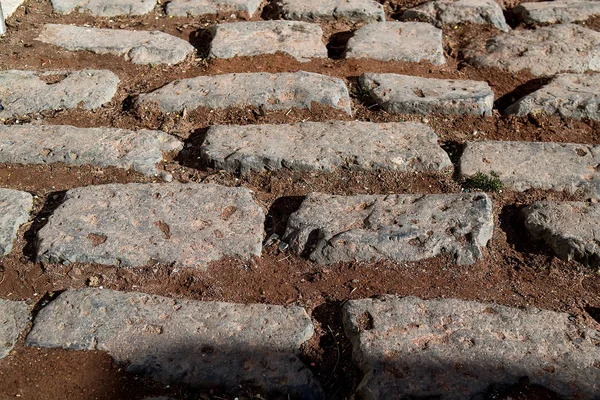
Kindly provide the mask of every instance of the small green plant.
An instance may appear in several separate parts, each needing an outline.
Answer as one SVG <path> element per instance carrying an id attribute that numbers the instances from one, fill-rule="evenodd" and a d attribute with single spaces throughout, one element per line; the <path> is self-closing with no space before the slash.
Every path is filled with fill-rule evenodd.
<path id="1" fill-rule="evenodd" d="M 473 176 L 465 180 L 464 186 L 469 189 L 475 189 L 482 190 L 488 192 L 496 192 L 503 188 L 503 184 L 498 175 L 495 171 L 491 171 L 489 176 L 483 173 L 478 172 Z"/>

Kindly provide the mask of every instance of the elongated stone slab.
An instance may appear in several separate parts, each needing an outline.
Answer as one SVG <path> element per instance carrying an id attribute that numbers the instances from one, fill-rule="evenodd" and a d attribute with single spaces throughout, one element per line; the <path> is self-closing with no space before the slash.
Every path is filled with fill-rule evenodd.
<path id="1" fill-rule="evenodd" d="M 314 329 L 310 318 L 302 307 L 256 304 L 243 304 L 179 300 L 139 293 L 128 293 L 95 289 L 84 289 L 65 292 L 39 312 L 26 342 L 30 346 L 79 350 L 104 350 L 118 362 L 127 364 L 127 371 L 149 375 L 156 380 L 169 384 L 174 383 L 207 388 L 222 387 L 234 392 L 241 385 L 259 388 L 269 393 L 277 392 L 287 394 L 294 398 L 321 398 L 321 392 L 311 373 L 296 356 L 301 345 L 312 337 Z"/>
<path id="2" fill-rule="evenodd" d="M 46 24 L 36 40 L 62 47 L 71 51 L 89 51 L 99 54 L 113 54 L 124 58 L 137 64 L 176 64 L 182 62 L 186 57 L 194 52 L 194 47 L 186 41 L 174 36 L 157 31 L 138 31 L 111 29 L 103 29 L 66 25 Z"/>
<path id="3" fill-rule="evenodd" d="M 450 299 L 428 300 L 412 297 L 383 296 L 376 299 L 351 300 L 345 303 L 343 310 L 345 330 L 353 345 L 353 360 L 364 373 L 364 377 L 357 390 L 358 397 L 366 399 L 416 398 L 434 398 L 450 400 L 486 398 L 491 385 L 515 385 L 524 376 L 528 377 L 532 385 L 540 385 L 558 393 L 565 398 L 595 399 L 600 389 L 598 363 L 600 332 L 576 324 L 568 314 L 530 308 L 511 308 L 494 304 Z"/>
<path id="4" fill-rule="evenodd" d="M 574 192 L 582 188 L 590 196 L 600 199 L 600 173 L 597 168 L 600 163 L 600 147 L 576 144 L 540 142 L 480 141 L 466 143 L 460 162 L 460 173 L 463 178 L 469 178 L 480 172 L 488 175 L 494 172 L 506 187 L 518 191 L 524 191 L 531 188 L 537 189 Z"/>
<path id="5" fill-rule="evenodd" d="M 540 89 L 522 98 L 506 109 L 506 113 L 520 115 L 534 114 L 543 115 L 556 115 L 580 120 L 583 119 L 600 120 L 600 75 L 574 74 L 561 74 L 553 78 L 551 82 Z"/>
<path id="6" fill-rule="evenodd" d="M 506 22 L 502 9 L 499 4 L 492 0 L 436 0 L 428 2 L 407 10 L 403 14 L 403 18 L 416 19 L 425 22 L 432 23 L 441 28 L 444 25 L 464 23 L 483 24 L 490 24 L 503 31 L 509 31 L 510 29 Z"/>
<path id="7" fill-rule="evenodd" d="M 63 204 L 56 209 L 38 235 L 38 261 L 67 264 L 78 262 L 126 266 L 143 266 L 152 261 L 184 267 L 204 267 L 207 263 L 228 256 L 246 259 L 260 255 L 263 236 L 264 212 L 254 201 L 249 190 L 242 188 L 232 188 L 211 184 L 114 184 L 77 188 L 68 191 Z"/>
<path id="8" fill-rule="evenodd" d="M 364 73 L 359 79 L 360 86 L 385 110 L 389 113 L 408 114 L 428 114 L 432 113 L 447 114 L 467 114 L 491 116 L 494 99 L 494 93 L 486 82 L 466 80 L 448 80 L 393 74 Z"/>
<path id="9" fill-rule="evenodd" d="M 600 235 L 600 227 L 598 223 L 600 215 L 600 205 L 596 203 L 576 202 L 552 202 L 544 201 L 535 203 L 523 210 L 525 218 L 525 226 L 531 235 L 545 241 L 558 257 L 566 261 L 575 260 L 596 269 L 600 269 L 600 244 L 597 239 Z"/>
<path id="10" fill-rule="evenodd" d="M 244 14 L 248 17 L 252 17 L 256 12 L 261 4 L 261 0 L 171 0 L 166 7 L 166 13 L 171 16 L 198 16 L 211 14 L 230 13 L 237 13 Z"/>
<path id="11" fill-rule="evenodd" d="M 78 128 L 70 126 L 37 125 L 5 126 L 0 125 L 0 163 L 35 164 L 65 163 L 71 165 L 92 165 L 100 167 L 116 167 L 135 170 L 147 175 L 158 175 L 170 181 L 172 176 L 166 171 L 159 169 L 159 164 L 163 161 L 165 153 L 180 151 L 183 147 L 183 143 L 172 136 L 160 131 L 141 130 L 136 132 L 127 130 L 110 128 Z"/>
<path id="12" fill-rule="evenodd" d="M 15 190 L 0 188 L 0 256 L 8 255 L 12 250 L 13 243 L 17 236 L 17 233 L 20 227 L 29 220 L 29 214 L 33 205 L 33 197 L 28 193 Z"/>
<path id="13" fill-rule="evenodd" d="M 332 0 L 328 1 L 316 0 L 284 0 L 280 2 L 280 10 L 283 18 L 291 20 L 315 21 L 326 21 L 339 20 L 354 23 L 384 21 L 386 16 L 383 5 L 374 0 Z"/>
<path id="14" fill-rule="evenodd" d="M 14 347 L 20 335 L 26 328 L 31 318 L 30 311 L 31 313 L 30 307 L 24 302 L 12 301 L 0 299 L 0 359 L 6 357 Z"/>
<path id="15" fill-rule="evenodd" d="M 492 235 L 493 227 L 492 204 L 486 194 L 402 195 L 375 195 L 335 196 L 312 192 L 304 200 L 299 210 L 290 216 L 283 239 L 298 253 L 308 255 L 311 260 L 324 264 L 343 262 L 381 260 L 406 261 L 416 261 L 434 257 L 447 253 L 455 256 L 457 264 L 471 264 L 482 258 L 481 248 L 485 246 Z"/>
<path id="16" fill-rule="evenodd" d="M 266 54 L 273 54 L 279 52 L 288 54 L 302 62 L 309 61 L 313 58 L 327 58 L 327 49 L 323 40 L 323 32 L 319 25 L 305 22 L 289 21 L 280 21 L 268 21 L 225 23 L 212 26 L 211 31 L 213 37 L 210 48 L 209 57 L 214 58 L 230 58 L 246 56 L 256 56 Z"/>
<path id="17" fill-rule="evenodd" d="M 407 172 L 420 171 L 439 171 L 452 165 L 447 153 L 438 145 L 438 136 L 426 125 L 414 123 L 392 123 L 382 124 L 363 122 L 341 122 L 319 123 L 308 122 L 300 124 L 286 125 L 213 126 L 208 130 L 202 149 L 202 156 L 217 168 L 238 172 L 273 170 L 284 168 L 308 171 L 314 170 L 330 172 L 338 168 L 365 170 L 383 169 Z"/>
<path id="18" fill-rule="evenodd" d="M 445 60 L 442 45 L 442 31 L 428 23 L 416 22 L 380 22 L 366 25 L 355 32 L 347 44 L 345 58 L 351 59 L 364 58 L 386 61 L 395 61 L 416 62 L 427 61 L 436 65 L 444 64 Z"/>
<path id="19" fill-rule="evenodd" d="M 51 0 L 54 11 L 63 14 L 68 14 L 74 12 L 88 12 L 95 16 L 110 17 L 121 15 L 141 15 L 146 14 L 153 10 L 156 4 L 156 0 Z"/>
<path id="20" fill-rule="evenodd" d="M 212 76 L 201 76 L 194 78 L 175 81 L 150 93 L 140 95 L 136 101 L 137 107 L 150 103 L 157 104 L 160 109 L 165 112 L 181 111 L 185 108 L 191 110 L 201 107 L 216 109 L 223 109 L 231 107 L 245 107 L 250 106 L 261 107 L 265 110 L 285 110 L 293 107 L 300 108 L 311 108 L 312 102 L 344 111 L 351 115 L 351 102 L 347 88 L 344 82 L 340 79 L 318 74 L 305 72 L 275 74 L 263 73 L 247 73 L 227 74 Z"/>
<path id="21" fill-rule="evenodd" d="M 583 73 L 587 71 L 600 71 L 600 53 L 597 49 L 600 45 L 600 33 L 578 25 L 570 24 L 562 24 L 531 30 L 518 30 L 500 34 L 485 41 L 475 39 L 464 51 L 464 56 L 467 61 L 477 66 L 498 68 L 513 72 L 528 70 L 535 76 L 550 75 L 566 72 Z"/>
<path id="22" fill-rule="evenodd" d="M 73 109 L 81 105 L 86 109 L 94 109 L 111 100 L 116 92 L 119 80 L 115 74 L 107 70 L 88 70 L 68 72 L 55 71 L 51 72 L 43 72 L 11 70 L 7 71 L 0 71 L 0 118 L 7 118 L 20 116 L 32 113 L 38 113 L 48 110 Z"/>
<path id="23" fill-rule="evenodd" d="M 522 21 L 528 24 L 544 24 L 567 23 L 584 21 L 596 15 L 600 15 L 600 4 L 596 1 L 560 0 L 554 1 L 530 2 L 521 3 L 513 9 L 513 13 Z"/>

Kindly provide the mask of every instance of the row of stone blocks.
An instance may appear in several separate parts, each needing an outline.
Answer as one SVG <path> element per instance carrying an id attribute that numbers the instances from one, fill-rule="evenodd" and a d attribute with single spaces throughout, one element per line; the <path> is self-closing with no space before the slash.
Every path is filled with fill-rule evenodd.
<path id="1" fill-rule="evenodd" d="M 359 398 L 366 399 L 415 398 L 465 399 L 482 398 L 492 386 L 513 385 L 526 375 L 532 384 L 542 385 L 567 398 L 595 399 L 600 389 L 600 331 L 578 323 L 567 314 L 531 308 L 512 308 L 495 304 L 451 299 L 425 300 L 413 297 L 384 297 L 347 301 L 342 308 L 345 331 L 353 346 L 353 360 L 364 375 L 358 389 Z M 27 346 L 106 351 L 116 362 L 126 364 L 129 372 L 144 374 L 167 384 L 184 384 L 200 388 L 219 388 L 234 392 L 241 385 L 254 388 L 269 396 L 280 395 L 292 399 L 324 399 L 320 384 L 297 355 L 314 334 L 314 325 L 304 308 L 292 306 L 193 301 L 98 289 L 81 289 L 62 293 L 38 313 L 26 338 Z M 6 356 L 29 324 L 31 310 L 25 303 L 0 300 L 0 357 Z"/>

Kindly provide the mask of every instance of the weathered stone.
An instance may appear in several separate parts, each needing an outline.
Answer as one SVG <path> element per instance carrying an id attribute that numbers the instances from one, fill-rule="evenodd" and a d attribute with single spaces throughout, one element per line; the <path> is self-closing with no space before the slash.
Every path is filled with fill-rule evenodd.
<path id="1" fill-rule="evenodd" d="M 301 124 L 286 125 L 213 126 L 208 130 L 202 149 L 203 157 L 209 161 L 217 168 L 239 172 L 274 170 L 284 168 L 309 171 L 314 170 L 330 172 L 338 168 L 365 170 L 383 169 L 407 172 L 420 171 L 437 171 L 452 167 L 448 154 L 438 145 L 436 134 L 426 125 L 414 123 L 393 123 L 383 124 L 364 122 L 341 122 L 319 123 L 306 122 Z"/>
<path id="2" fill-rule="evenodd" d="M 88 12 L 94 16 L 111 17 L 121 15 L 141 15 L 146 14 L 153 10 L 156 4 L 156 0 L 51 0 L 54 11 L 59 13 L 66 14 L 73 12 Z"/>
<path id="3" fill-rule="evenodd" d="M 600 2 L 594 1 L 568 0 L 557 0 L 555 1 L 531 2 L 522 3 L 513 9 L 513 13 L 522 21 L 528 24 L 545 24 L 566 23 L 584 21 L 596 15 L 600 15 Z"/>
<path id="4" fill-rule="evenodd" d="M 38 233 L 38 261 L 68 264 L 76 262 L 128 266 L 143 266 L 152 261 L 184 267 L 206 266 L 209 262 L 228 256 L 246 259 L 260 255 L 263 236 L 264 212 L 253 200 L 250 191 L 244 188 L 233 188 L 210 184 L 113 184 L 78 188 L 67 191 L 64 203 L 50 216 L 47 224 Z"/>
<path id="5" fill-rule="evenodd" d="M 510 114 L 525 115 L 529 114 L 548 115 L 554 115 L 581 120 L 582 119 L 600 120 L 600 75 L 572 74 L 562 74 L 553 78 L 551 82 L 540 89 L 522 98 L 508 108 L 506 112 Z"/>
<path id="6" fill-rule="evenodd" d="M 468 194 L 420 195 L 375 195 L 335 196 L 312 192 L 304 200 L 299 210 L 290 216 L 283 239 L 299 254 L 308 254 L 311 260 L 324 264 L 340 262 L 382 260 L 407 261 L 416 261 L 438 256 L 445 253 L 455 256 L 458 264 L 471 264 L 483 256 L 481 250 L 492 236 L 493 227 L 492 204 L 487 195 L 478 193 Z"/>
<path id="7" fill-rule="evenodd" d="M 366 22 L 385 21 L 385 13 L 383 5 L 374 0 L 332 0 L 328 1 L 316 0 L 284 0 L 280 2 L 280 9 L 283 18 L 291 20 L 318 21 L 325 21 L 340 20 L 353 23 Z"/>
<path id="8" fill-rule="evenodd" d="M 569 261 L 573 259 L 596 269 L 600 269 L 600 246 L 597 238 L 600 237 L 600 227 L 598 223 L 600 215 L 600 204 L 596 203 L 574 202 L 544 202 L 537 202 L 523 210 L 525 218 L 525 226 L 532 236 L 542 239 L 549 245 L 559 258 Z"/>
<path id="9" fill-rule="evenodd" d="M 327 58 L 327 49 L 323 41 L 323 33 L 320 25 L 303 22 L 281 21 L 274 21 L 243 22 L 218 24 L 211 27 L 211 32 L 213 37 L 208 57 L 215 58 L 229 58 L 247 56 L 254 56 L 279 52 L 288 54 L 302 62 L 310 61 L 311 58 Z"/>
<path id="10" fill-rule="evenodd" d="M 311 108 L 313 102 L 344 111 L 351 115 L 351 102 L 347 88 L 344 82 L 340 79 L 318 74 L 305 72 L 275 74 L 263 73 L 241 73 L 199 77 L 174 81 L 150 93 L 140 95 L 136 103 L 138 107 L 150 103 L 157 104 L 161 111 L 169 112 L 195 109 L 199 107 L 205 107 L 213 109 L 225 109 L 231 107 L 244 107 L 251 106 L 260 107 L 264 110 L 283 110 L 293 108 Z"/>
<path id="11" fill-rule="evenodd" d="M 414 297 L 385 296 L 375 299 L 352 300 L 345 303 L 343 310 L 345 330 L 353 345 L 353 360 L 365 375 L 357 390 L 359 397 L 367 400 L 401 398 L 431 398 L 450 400 L 486 398 L 491 385 L 514 385 L 524 376 L 528 377 L 532 385 L 540 385 L 556 392 L 566 398 L 595 399 L 600 390 L 598 375 L 598 347 L 600 332 L 576 324 L 568 314 L 530 308 L 511 308 L 494 304 L 451 299 L 425 300 Z"/>
<path id="12" fill-rule="evenodd" d="M 534 76 L 551 75 L 563 72 L 585 73 L 587 70 L 600 71 L 600 33 L 578 25 L 570 24 L 561 24 L 532 30 L 521 30 L 503 33 L 491 38 L 484 42 L 478 39 L 474 40 L 464 51 L 464 56 L 467 61 L 477 66 L 498 68 L 514 72 L 529 70 Z"/>
<path id="13" fill-rule="evenodd" d="M 176 64 L 183 61 L 194 51 L 194 47 L 186 41 L 174 36 L 157 31 L 138 31 L 111 29 L 103 29 L 66 25 L 46 24 L 37 40 L 65 48 L 71 51 L 89 51 L 99 54 L 112 54 L 123 57 L 137 64 Z"/>
<path id="14" fill-rule="evenodd" d="M 448 80 L 393 74 L 364 73 L 359 79 L 360 86 L 385 110 L 389 113 L 410 114 L 428 114 L 432 113 L 447 114 L 469 114 L 491 116 L 494 99 L 494 93 L 486 82 L 466 80 Z"/>
<path id="15" fill-rule="evenodd" d="M 110 128 L 80 128 L 64 125 L 57 126 L 47 125 L 40 125 L 4 126 L 0 125 L 0 163 L 33 164 L 47 164 L 59 162 L 71 165 L 92 165 L 102 167 L 116 167 L 135 170 L 147 175 L 159 175 L 170 181 L 171 175 L 167 172 L 159 169 L 158 164 L 164 160 L 164 153 L 182 150 L 183 143 L 168 134 L 158 131 L 141 130 L 136 132 L 127 130 Z"/>
<path id="16" fill-rule="evenodd" d="M 199 387 L 220 387 L 236 390 L 241 383 L 270 392 L 280 392 L 295 398 L 321 398 L 321 392 L 311 373 L 296 356 L 301 345 L 312 337 L 314 329 L 310 318 L 302 307 L 259 304 L 242 304 L 180 300 L 137 293 L 126 293 L 107 290 L 85 289 L 65 292 L 43 309 L 36 317 L 33 328 L 27 339 L 27 346 L 105 351 L 119 363 L 127 363 L 127 370 L 134 373 L 143 373 L 161 382 L 183 384 Z"/>
<path id="17" fill-rule="evenodd" d="M 166 7 L 166 13 L 171 16 L 198 16 L 212 14 L 236 13 L 243 14 L 248 17 L 252 17 L 261 4 L 261 0 L 171 0 Z"/>
<path id="18" fill-rule="evenodd" d="M 466 143 L 460 162 L 460 172 L 463 178 L 469 178 L 480 172 L 486 174 L 496 173 L 505 186 L 516 191 L 524 191 L 531 188 L 537 189 L 574 192 L 582 188 L 591 197 L 600 198 L 600 173 L 597 168 L 600 163 L 600 146 L 545 142 L 478 141 Z"/>
<path id="19" fill-rule="evenodd" d="M 7 18 L 15 12 L 18 8 L 24 1 L 25 0 L 2 0 L 1 6 L 4 17 Z"/>
<path id="20" fill-rule="evenodd" d="M 445 63 L 442 45 L 442 31 L 428 23 L 416 22 L 380 22 L 366 25 L 355 32 L 347 44 L 345 58 L 365 58 L 377 60 L 414 62 L 427 61 L 437 65 Z"/>
<path id="21" fill-rule="evenodd" d="M 403 18 L 416 19 L 426 22 L 432 23 L 441 28 L 445 24 L 471 23 L 476 24 L 490 24 L 503 31 L 509 31 L 510 29 L 506 22 L 502 9 L 499 4 L 492 0 L 434 0 L 407 10 L 403 14 Z"/>
<path id="22" fill-rule="evenodd" d="M 116 92 L 119 79 L 115 74 L 107 70 L 88 70 L 68 72 L 55 71 L 49 72 L 10 70 L 0 72 L 0 118 L 10 118 L 50 110 L 70 109 L 78 107 L 81 103 L 84 109 L 94 109 L 110 101 Z"/>
<path id="23" fill-rule="evenodd" d="M 1 359 L 7 356 L 13 348 L 21 334 L 27 326 L 31 318 L 30 311 L 30 307 L 24 302 L 12 301 L 0 299 L 0 359 Z"/>
<path id="24" fill-rule="evenodd" d="M 15 190 L 0 188 L 0 256 L 7 255 L 12 251 L 13 243 L 16 238 L 18 230 L 21 226 L 29 220 L 29 214 L 33 205 L 33 197 L 28 193 Z"/>

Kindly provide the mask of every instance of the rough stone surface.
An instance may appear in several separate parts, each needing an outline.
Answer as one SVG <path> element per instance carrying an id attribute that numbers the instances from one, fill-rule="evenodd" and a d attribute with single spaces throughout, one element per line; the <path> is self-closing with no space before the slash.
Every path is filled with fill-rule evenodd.
<path id="1" fill-rule="evenodd" d="M 432 113 L 447 114 L 467 114 L 491 116 L 494 99 L 494 93 L 486 82 L 466 80 L 448 80 L 393 74 L 364 73 L 359 79 L 360 86 L 385 110 L 389 113 L 410 114 L 428 114 Z"/>
<path id="2" fill-rule="evenodd" d="M 28 193 L 15 190 L 0 188 L 0 256 L 7 255 L 12 251 L 13 243 L 16 238 L 18 230 L 21 226 L 29 220 L 29 214 L 33 205 L 33 197 Z"/>
<path id="3" fill-rule="evenodd" d="M 492 0 L 438 0 L 431 1 L 407 10 L 403 14 L 403 18 L 416 19 L 426 22 L 432 23 L 441 28 L 445 24 L 451 25 L 462 23 L 485 24 L 490 24 L 503 31 L 509 31 L 510 29 L 506 22 L 502 9 L 499 4 Z"/>
<path id="4" fill-rule="evenodd" d="M 255 56 L 265 54 L 273 54 L 277 52 L 288 54 L 302 62 L 310 61 L 311 58 L 327 58 L 327 49 L 323 40 L 323 32 L 319 25 L 305 22 L 289 21 L 260 21 L 256 22 L 243 22 L 218 24 L 211 27 L 211 32 L 213 37 L 208 57 L 215 58 L 229 58 L 245 56 Z"/>
<path id="5" fill-rule="evenodd" d="M 27 339 L 27 346 L 105 351 L 118 362 L 128 364 L 127 371 L 149 375 L 160 382 L 183 384 L 199 387 L 221 387 L 231 389 L 240 385 L 257 387 L 268 392 L 278 391 L 296 398 L 320 398 L 320 390 L 311 373 L 296 356 L 302 344 L 311 338 L 314 329 L 310 318 L 302 307 L 258 304 L 242 304 L 180 300 L 137 293 L 128 293 L 95 289 L 83 289 L 63 293 L 41 311 L 35 319 L 33 328 Z"/>
<path id="6" fill-rule="evenodd" d="M 71 51 L 89 51 L 99 54 L 112 54 L 123 57 L 137 64 L 176 64 L 183 61 L 194 51 L 194 47 L 186 41 L 174 36 L 157 31 L 137 31 L 113 29 L 103 29 L 66 25 L 46 24 L 37 40 L 65 48 Z"/>
<path id="7" fill-rule="evenodd" d="M 600 216 L 600 204 L 596 203 L 576 202 L 544 202 L 537 202 L 523 210 L 525 218 L 525 225 L 532 236 L 542 239 L 553 249 L 557 256 L 564 260 L 576 260 L 596 269 L 600 269 L 600 245 L 597 238 L 600 237 L 600 227 L 598 223 Z"/>
<path id="8" fill-rule="evenodd" d="M 2 11 L 5 18 L 7 18 L 15 12 L 18 8 L 24 1 L 25 0 L 2 0 L 1 5 Z"/>
<path id="9" fill-rule="evenodd" d="M 157 166 L 164 158 L 164 153 L 180 151 L 184 144 L 172 136 L 160 131 L 141 130 L 136 132 L 127 130 L 110 128 L 80 128 L 64 125 L 57 126 L 47 125 L 39 125 L 4 126 L 0 125 L 0 163 L 23 164 L 47 164 L 59 162 L 71 165 L 92 165 L 102 167 L 116 167 L 135 170 L 147 175 L 159 175 L 168 180 L 172 179 L 171 175 Z"/>
<path id="10" fill-rule="evenodd" d="M 167 3 L 166 13 L 171 16 L 198 16 L 210 14 L 214 14 L 237 13 L 244 14 L 251 18 L 261 5 L 261 0 L 173 0 Z"/>
<path id="11" fill-rule="evenodd" d="M 88 12 L 95 16 L 110 17 L 121 15 L 141 15 L 146 14 L 153 10 L 156 4 L 156 0 L 51 0 L 55 12 L 66 14 L 76 11 L 81 12 Z"/>
<path id="12" fill-rule="evenodd" d="M 290 216 L 283 239 L 299 254 L 308 254 L 311 260 L 324 264 L 337 262 L 366 261 L 373 260 L 416 261 L 434 257 L 446 253 L 455 256 L 457 264 L 471 264 L 482 257 L 481 247 L 485 246 L 492 235 L 493 227 L 492 204 L 486 194 L 402 195 L 372 195 L 340 196 L 312 193 L 307 196 L 299 210 Z"/>
<path id="13" fill-rule="evenodd" d="M 281 13 L 283 18 L 291 20 L 318 21 L 325 21 L 340 20 L 353 23 L 366 22 L 385 21 L 386 17 L 383 5 L 374 0 L 332 0 L 328 1 L 316 0 L 283 0 L 280 4 Z"/>
<path id="14" fill-rule="evenodd" d="M 30 307 L 24 302 L 11 301 L 2 299 L 0 299 L 0 359 L 1 359 L 7 356 L 13 348 L 21 334 L 27 326 L 30 320 Z"/>
<path id="15" fill-rule="evenodd" d="M 580 120 L 585 119 L 600 120 L 600 75 L 572 74 L 562 74 L 555 77 L 551 82 L 540 89 L 522 98 L 508 108 L 506 112 L 510 114 L 525 115 L 529 114 L 556 115 Z"/>
<path id="16" fill-rule="evenodd" d="M 76 262 L 126 266 L 143 266 L 152 261 L 183 267 L 205 266 L 210 262 L 227 256 L 245 258 L 260 255 L 263 236 L 264 212 L 253 200 L 250 191 L 244 188 L 232 188 L 211 184 L 113 184 L 78 188 L 67 191 L 64 203 L 55 210 L 44 227 L 38 233 L 38 261 L 68 264 Z"/>
<path id="17" fill-rule="evenodd" d="M 445 63 L 442 45 L 442 31 L 428 23 L 416 22 L 381 22 L 369 24 L 357 30 L 347 43 L 345 58 L 365 58 L 377 60 L 414 62 L 427 61 L 437 65 Z"/>
<path id="18" fill-rule="evenodd" d="M 582 188 L 587 195 L 596 198 L 600 198 L 600 173 L 597 168 L 600 163 L 600 146 L 545 142 L 478 141 L 466 143 L 460 162 L 460 172 L 463 178 L 472 177 L 478 172 L 490 175 L 494 171 L 506 187 L 518 191 L 524 191 L 531 188 L 537 189 L 574 192 Z"/>
<path id="19" fill-rule="evenodd" d="M 231 107 L 244 107 L 251 106 L 260 107 L 265 110 L 283 110 L 293 108 L 310 108 L 313 102 L 338 109 L 351 114 L 351 102 L 347 88 L 344 82 L 340 79 L 318 74 L 305 72 L 271 74 L 267 73 L 247 73 L 227 74 L 212 76 L 201 76 L 194 78 L 174 81 L 150 93 L 140 95 L 136 102 L 137 106 L 152 103 L 157 104 L 160 110 L 166 112 L 181 111 L 185 108 L 191 110 L 201 107 L 205 107 L 213 109 L 223 109 Z"/>
<path id="20" fill-rule="evenodd" d="M 464 56 L 467 61 L 477 66 L 494 67 L 514 72 L 528 70 L 535 76 L 552 75 L 563 72 L 583 73 L 588 70 L 595 71 L 600 71 L 600 33 L 578 25 L 570 24 L 561 24 L 532 30 L 521 30 L 502 33 L 483 42 L 476 40 L 469 45 L 464 51 Z"/>
<path id="21" fill-rule="evenodd" d="M 403 298 L 386 296 L 376 299 L 351 300 L 345 303 L 343 310 L 345 330 L 353 345 L 353 360 L 365 374 L 358 390 L 358 396 L 365 400 L 400 398 L 433 398 L 445 400 L 474 399 L 484 398 L 491 385 L 514 385 L 524 376 L 528 377 L 532 385 L 540 385 L 556 392 L 565 398 L 596 399 L 600 389 L 598 377 L 598 346 L 600 335 L 598 331 L 576 325 L 568 314 L 530 308 L 511 308 L 489 303 L 481 303 L 454 299 L 424 300 L 414 297 Z"/>
<path id="22" fill-rule="evenodd" d="M 32 113 L 38 113 L 48 110 L 70 109 L 78 107 L 81 103 L 84 109 L 94 109 L 110 101 L 116 92 L 119 80 L 115 74 L 107 70 L 88 70 L 69 72 L 54 71 L 48 72 L 23 71 L 18 70 L 0 71 L 0 118 L 7 118 L 20 116 Z"/>
<path id="23" fill-rule="evenodd" d="M 513 9 L 513 13 L 522 21 L 528 24 L 545 24 L 566 23 L 584 21 L 596 15 L 600 15 L 600 2 L 594 1 L 566 0 L 568 1 L 555 0 L 557 1 L 531 2 L 522 3 Z"/>
<path id="24" fill-rule="evenodd" d="M 316 170 L 332 171 L 338 168 L 365 170 L 383 169 L 408 172 L 419 171 L 437 171 L 452 167 L 448 154 L 438 145 L 438 136 L 426 125 L 415 123 L 391 123 L 383 124 L 364 122 L 344 122 L 316 123 L 308 122 L 292 125 L 213 126 L 208 130 L 202 149 L 203 157 L 217 168 L 238 172 L 273 170 L 284 168 L 307 171 Z"/>

